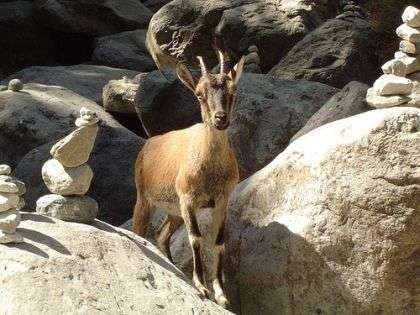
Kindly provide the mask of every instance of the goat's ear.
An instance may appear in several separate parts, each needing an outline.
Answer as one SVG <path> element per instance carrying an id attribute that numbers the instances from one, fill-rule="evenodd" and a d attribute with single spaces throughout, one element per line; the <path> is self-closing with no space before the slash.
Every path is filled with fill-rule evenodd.
<path id="1" fill-rule="evenodd" d="M 184 85 L 194 92 L 197 84 L 197 80 L 196 80 L 188 69 L 184 64 L 180 63 L 177 66 L 176 70 L 178 77 Z"/>
<path id="2" fill-rule="evenodd" d="M 237 84 L 242 74 L 245 60 L 245 58 L 243 55 L 242 57 L 239 61 L 229 73 L 229 76 L 232 81 L 236 84 Z"/>

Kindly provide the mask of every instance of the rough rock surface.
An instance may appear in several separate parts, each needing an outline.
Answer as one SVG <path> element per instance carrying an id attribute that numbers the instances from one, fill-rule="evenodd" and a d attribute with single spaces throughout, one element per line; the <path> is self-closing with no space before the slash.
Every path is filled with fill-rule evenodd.
<path id="1" fill-rule="evenodd" d="M 98 216 L 98 203 L 93 199 L 88 196 L 63 196 L 55 194 L 49 194 L 38 199 L 36 203 L 36 212 L 38 213 L 69 222 L 91 223 Z"/>
<path id="2" fill-rule="evenodd" d="M 365 112 L 371 109 L 366 102 L 366 94 L 369 86 L 363 83 L 353 81 L 346 85 L 341 91 L 336 94 L 325 104 L 310 118 L 302 129 L 297 133 L 294 136 L 291 140 L 291 142 L 302 136 L 310 131 L 328 123 Z"/>
<path id="3" fill-rule="evenodd" d="M 237 101 L 229 130 L 231 142 L 240 165 L 241 177 L 245 178 L 264 166 L 286 147 L 290 139 L 325 102 L 339 90 L 316 82 L 307 82 L 287 81 L 274 79 L 269 76 L 260 74 L 244 73 L 240 82 L 237 93 Z M 157 71 L 148 74 L 140 82 L 140 86 L 136 96 L 136 109 L 145 129 L 151 135 L 161 134 L 170 130 L 180 129 L 201 121 L 199 106 L 195 96 L 170 72 L 161 73 Z"/>
<path id="4" fill-rule="evenodd" d="M 420 189 L 420 109 L 406 107 L 371 111 L 320 127 L 295 141 L 269 165 L 240 184 L 231 199 L 227 231 L 228 284 L 230 284 L 230 300 L 238 302 L 237 309 L 242 314 L 278 314 L 278 309 L 287 314 L 416 314 L 420 312 L 419 294 L 420 276 L 416 271 L 419 267 Z"/>
<path id="5" fill-rule="evenodd" d="M 249 46 L 256 45 L 260 48 L 261 67 L 264 72 L 270 70 L 290 48 L 306 34 L 318 26 L 324 21 L 336 14 L 337 5 L 336 1 L 309 2 L 304 0 L 285 1 L 255 0 L 209 1 L 195 0 L 175 0 L 162 7 L 153 17 L 149 26 L 147 38 L 147 46 L 156 63 L 160 69 L 175 66 L 178 60 L 182 60 L 191 65 L 196 65 L 196 55 L 203 56 L 211 68 L 217 63 L 217 57 L 212 47 L 212 43 L 216 41 L 219 46 L 223 46 L 230 56 L 235 59 L 246 53 Z"/>
<path id="6" fill-rule="evenodd" d="M 81 64 L 80 65 L 68 66 L 47 67 L 41 66 L 32 66 L 16 73 L 2 81 L 6 84 L 11 79 L 18 78 L 24 83 L 36 83 L 40 84 L 64 87 L 99 104 L 102 102 L 102 89 L 110 80 L 117 79 L 121 79 L 123 76 L 134 77 L 138 72 L 130 70 L 114 68 L 104 66 Z"/>
<path id="7" fill-rule="evenodd" d="M 359 81 L 365 83 L 370 84 L 377 78 L 379 66 L 377 62 L 375 39 L 376 35 L 368 21 L 355 17 L 343 19 L 331 19 L 309 34 L 292 48 L 289 52 L 269 73 L 278 78 L 289 79 L 302 79 L 321 82 L 333 86 L 341 88 L 351 81 Z"/>
<path id="8" fill-rule="evenodd" d="M 0 47 L 4 47 L 0 51 L 0 79 L 30 65 L 37 64 L 41 65 L 54 63 L 54 58 L 56 50 L 51 32 L 42 28 L 34 22 L 33 11 L 33 4 L 28 1 L 0 1 Z"/>
<path id="9" fill-rule="evenodd" d="M 62 0 L 35 0 L 36 16 L 38 21 L 50 28 L 64 33 L 100 36 L 136 29 L 143 29 L 147 26 L 153 13 L 139 1 L 135 0 L 74 0 L 70 1 Z"/>
<path id="10" fill-rule="evenodd" d="M 80 108 L 85 107 L 97 113 L 101 121 L 100 128 L 91 159 L 89 163 L 96 175 L 92 181 L 91 194 L 100 204 L 100 218 L 116 224 L 121 224 L 130 217 L 135 200 L 135 191 L 133 175 L 133 166 L 137 155 L 143 143 L 143 140 L 119 124 L 97 104 L 64 88 L 34 84 L 27 84 L 22 92 L 16 93 L 8 91 L 0 92 L 0 156 L 9 164 L 19 163 L 13 174 L 27 184 L 28 191 L 26 196 L 28 207 L 33 208 L 37 198 L 48 192 L 41 178 L 41 171 L 43 163 L 52 157 L 48 154 L 55 142 L 74 130 L 74 119 L 79 116 Z M 110 193 L 108 189 L 117 183 L 119 188 Z"/>
<path id="11" fill-rule="evenodd" d="M 374 82 L 373 88 L 377 91 L 379 95 L 383 96 L 388 95 L 407 95 L 411 93 L 413 87 L 413 83 L 410 79 L 402 77 L 392 74 L 384 74 L 378 79 Z"/>
<path id="12" fill-rule="evenodd" d="M 92 314 L 96 313 L 117 314 L 160 314 L 164 313 L 179 314 L 231 314 L 208 300 L 203 300 L 182 273 L 162 256 L 154 246 L 131 233 L 96 220 L 92 226 L 65 222 L 40 215 L 24 213 L 22 222 L 18 231 L 25 237 L 26 242 L 12 247 L 0 246 L 0 253 L 0 300 L 7 303 L 0 302 L 0 312 L 12 315 L 29 314 L 56 314 L 62 312 Z"/>
<path id="13" fill-rule="evenodd" d="M 51 193 L 65 196 L 72 195 L 84 195 L 88 192 L 93 175 L 93 171 L 88 164 L 84 164 L 77 167 L 73 167 L 69 168 L 64 166 L 56 159 L 46 161 L 42 168 L 42 177 L 45 184 Z"/>
<path id="14" fill-rule="evenodd" d="M 110 112 L 114 112 L 130 114 L 136 114 L 134 103 L 136 93 L 139 87 L 139 79 L 144 76 L 149 74 L 140 74 L 133 79 L 125 78 L 118 80 L 113 80 L 109 81 L 107 85 L 104 86 L 103 91 L 103 106 L 106 110 Z"/>
<path id="15" fill-rule="evenodd" d="M 99 127 L 95 124 L 90 126 L 84 126 L 80 127 L 55 144 L 52 148 L 50 154 L 56 159 L 66 167 L 76 167 L 81 165 L 87 162 L 93 149 L 94 145 L 97 135 Z"/>
<path id="16" fill-rule="evenodd" d="M 0 212 L 6 211 L 16 207 L 18 205 L 19 201 L 19 197 L 17 194 L 9 193 L 1 193 L 0 196 Z"/>
<path id="17" fill-rule="evenodd" d="M 376 108 L 385 108 L 397 106 L 407 103 L 410 99 L 408 96 L 399 95 L 387 96 L 381 96 L 374 88 L 370 88 L 367 92 L 366 99 L 367 102 L 371 107 Z"/>
<path id="18" fill-rule="evenodd" d="M 19 211 L 15 209 L 11 209 L 11 210 L 0 212 L 0 231 L 6 233 L 12 234 L 15 233 L 16 229 L 20 223 L 21 219 L 21 215 Z"/>
<path id="19" fill-rule="evenodd" d="M 172 1 L 173 0 L 146 0 L 142 2 L 144 3 L 143 4 L 150 9 L 155 12 L 157 11 L 166 4 Z"/>
<path id="20" fill-rule="evenodd" d="M 147 72 L 156 69 L 156 66 L 152 58 L 148 52 L 145 45 L 146 34 L 146 30 L 136 30 L 134 31 L 129 31 L 97 38 L 95 44 L 95 48 L 92 55 L 92 60 L 100 64 L 112 67 L 128 69 L 143 72 Z"/>

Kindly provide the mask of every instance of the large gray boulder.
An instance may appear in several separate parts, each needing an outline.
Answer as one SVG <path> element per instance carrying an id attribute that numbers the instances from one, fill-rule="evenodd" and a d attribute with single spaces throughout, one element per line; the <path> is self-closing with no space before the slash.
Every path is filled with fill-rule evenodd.
<path id="1" fill-rule="evenodd" d="M 131 216 L 132 209 L 135 200 L 134 173 L 133 165 L 137 155 L 144 141 L 118 123 L 97 104 L 62 87 L 33 84 L 26 84 L 21 92 L 0 91 L 0 162 L 14 166 L 19 164 L 13 172 L 28 185 L 27 199 L 28 207 L 33 208 L 37 198 L 48 193 L 41 177 L 42 164 L 51 158 L 49 152 L 53 144 L 77 128 L 74 123 L 79 114 L 81 107 L 85 107 L 96 112 L 101 121 L 100 128 L 93 152 L 89 163 L 95 174 L 89 194 L 99 202 L 100 208 L 100 217 L 110 222 L 121 223 Z M 115 187 L 116 183 L 119 188 L 110 191 L 110 187 Z"/>
<path id="2" fill-rule="evenodd" d="M 341 88 L 351 81 L 358 81 L 372 85 L 371 84 L 378 76 L 380 69 L 376 52 L 376 34 L 367 20 L 357 17 L 348 17 L 344 19 L 335 18 L 327 21 L 314 31 L 309 34 L 294 46 L 269 73 L 278 78 L 287 79 L 302 79 L 320 82 L 333 86 Z"/>
<path id="3" fill-rule="evenodd" d="M 96 220 L 92 226 L 66 222 L 36 214 L 24 213 L 18 231 L 25 237 L 25 243 L 0 247 L 0 283 L 0 313 L 12 315 L 74 313 L 87 314 L 195 314 L 231 314 L 209 300 L 201 298 L 188 279 L 148 242 L 132 233 L 116 228 Z"/>
<path id="4" fill-rule="evenodd" d="M 23 68 L 33 64 L 53 64 L 55 58 L 56 50 L 51 32 L 42 28 L 34 22 L 33 11 L 33 3 L 26 1 L 12 1 L 8 2 L 0 2 L 0 48 L 0 61 L 0 79 Z"/>
<path id="5" fill-rule="evenodd" d="M 120 33 L 97 38 L 95 42 L 95 47 L 92 56 L 92 60 L 97 63 L 108 66 L 146 72 L 156 69 L 156 66 L 152 58 L 148 52 L 145 45 L 146 34 L 146 30 L 137 30 L 133 31 L 129 31 Z"/>
<path id="6" fill-rule="evenodd" d="M 230 201 L 227 231 L 227 270 L 230 300 L 237 303 L 236 310 L 243 314 L 361 314 L 418 314 L 420 310 L 418 291 L 420 280 L 418 270 L 420 215 L 420 109 L 406 107 L 371 111 L 325 125 L 299 138 L 265 168 L 239 184 Z"/>
<path id="7" fill-rule="evenodd" d="M 329 100 L 338 90 L 332 87 L 315 82 L 278 80 L 266 75 L 249 73 L 245 73 L 239 84 L 233 119 L 229 128 L 230 138 L 240 166 L 241 177 L 246 178 L 266 165 L 287 146 L 291 138 L 323 104 Z M 162 72 L 156 71 L 141 77 L 139 88 L 137 92 L 135 106 L 145 130 L 151 135 L 161 134 L 171 130 L 184 128 L 201 121 L 200 107 L 195 97 L 176 77 L 173 72 L 169 71 Z"/>
<path id="8" fill-rule="evenodd" d="M 80 64 L 81 65 L 48 67 L 44 66 L 32 66 L 15 73 L 1 82 L 6 85 L 12 79 L 18 78 L 24 83 L 37 83 L 45 85 L 60 86 L 70 90 L 99 104 L 102 104 L 102 88 L 111 80 L 120 79 L 124 76 L 133 77 L 139 72 L 129 70 L 96 65 Z"/>
<path id="9" fill-rule="evenodd" d="M 319 1 L 315 3 L 304 0 L 283 1 L 257 0 L 210 1 L 194 0 L 174 0 L 165 5 L 153 16 L 148 29 L 147 46 L 150 52 L 159 68 L 173 68 L 179 60 L 184 61 L 190 65 L 196 65 L 196 56 L 201 55 L 212 68 L 217 62 L 217 57 L 212 46 L 215 41 L 218 46 L 223 46 L 232 58 L 236 59 L 247 52 L 248 47 L 255 44 L 260 48 L 261 65 L 262 71 L 268 71 L 285 55 L 290 48 L 306 34 L 321 24 L 327 19 L 335 15 L 337 6 L 336 0 Z"/>
<path id="10" fill-rule="evenodd" d="M 336 94 L 313 115 L 299 132 L 295 134 L 291 140 L 291 142 L 302 136 L 310 131 L 328 123 L 362 113 L 373 109 L 366 103 L 366 98 L 367 90 L 371 87 L 366 84 L 355 81 L 352 81 L 344 87 L 341 91 Z"/>
<path id="11" fill-rule="evenodd" d="M 36 16 L 38 21 L 49 28 L 65 33 L 74 34 L 81 34 L 95 36 L 100 36 L 112 34 L 130 30 L 143 29 L 147 27 L 153 13 L 138 0 L 74 0 L 70 1 L 62 0 L 35 0 Z"/>

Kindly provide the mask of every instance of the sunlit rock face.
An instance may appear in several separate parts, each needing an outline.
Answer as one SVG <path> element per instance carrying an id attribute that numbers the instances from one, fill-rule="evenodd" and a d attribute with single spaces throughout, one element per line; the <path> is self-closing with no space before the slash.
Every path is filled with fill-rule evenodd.
<path id="1" fill-rule="evenodd" d="M 418 253 L 420 217 L 420 110 L 409 107 L 375 110 L 331 123 L 314 130 L 295 141 L 269 165 L 238 185 L 230 201 L 226 263 L 226 272 L 231 301 L 236 301 L 235 309 L 243 314 L 278 314 L 279 310 L 285 314 L 376 314 L 384 311 L 396 314 L 406 313 L 415 314 L 420 312 L 418 288 L 420 284 Z"/>

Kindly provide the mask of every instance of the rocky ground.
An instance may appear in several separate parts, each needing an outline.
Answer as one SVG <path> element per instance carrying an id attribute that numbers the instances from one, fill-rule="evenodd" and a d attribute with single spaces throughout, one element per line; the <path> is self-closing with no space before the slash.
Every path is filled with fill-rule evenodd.
<path id="1" fill-rule="evenodd" d="M 243 314 L 420 314 L 419 274 L 420 182 L 420 12 L 412 1 L 384 1 L 381 8 L 371 1 L 242 0 L 216 1 L 188 0 L 62 0 L 0 1 L 0 146 L 0 243 L 16 242 L 0 246 L 0 314 L 223 314 L 231 312 Z M 192 257 L 184 226 L 178 230 L 171 241 L 174 266 L 153 245 L 153 231 L 162 219 L 161 211 L 154 216 L 149 241 L 129 233 L 136 192 L 134 181 L 134 160 L 148 137 L 189 126 L 201 121 L 200 108 L 194 95 L 179 80 L 173 68 L 181 61 L 197 71 L 197 55 L 202 55 L 210 67 L 218 67 L 214 46 L 224 49 L 231 66 L 244 54 L 246 66 L 238 88 L 235 111 L 228 134 L 239 164 L 241 181 L 230 200 L 227 230 L 226 288 L 231 304 L 229 311 L 199 296 L 191 281 Z M 205 210 L 199 216 L 199 227 L 206 232 L 211 211 Z M 86 212 L 70 217 L 64 214 L 86 207 Z"/>

